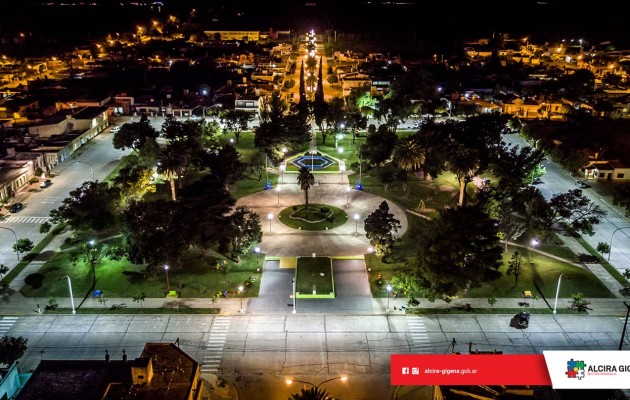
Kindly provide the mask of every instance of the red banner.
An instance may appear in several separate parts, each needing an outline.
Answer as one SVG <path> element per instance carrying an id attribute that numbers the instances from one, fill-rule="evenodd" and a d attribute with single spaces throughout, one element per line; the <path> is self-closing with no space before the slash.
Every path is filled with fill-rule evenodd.
<path id="1" fill-rule="evenodd" d="M 551 381 L 543 355 L 502 355 L 490 354 L 456 355 L 451 354 L 441 355 L 405 355 L 391 355 L 391 385 L 398 385 L 508 385 L 540 385 L 551 386 Z"/>

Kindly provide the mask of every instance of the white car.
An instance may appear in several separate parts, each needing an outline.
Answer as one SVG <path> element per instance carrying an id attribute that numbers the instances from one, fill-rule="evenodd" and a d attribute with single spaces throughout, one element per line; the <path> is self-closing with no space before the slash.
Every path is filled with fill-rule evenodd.
<path id="1" fill-rule="evenodd" d="M 111 128 L 110 132 L 112 133 L 116 133 L 120 130 L 120 126 L 115 126 Z"/>

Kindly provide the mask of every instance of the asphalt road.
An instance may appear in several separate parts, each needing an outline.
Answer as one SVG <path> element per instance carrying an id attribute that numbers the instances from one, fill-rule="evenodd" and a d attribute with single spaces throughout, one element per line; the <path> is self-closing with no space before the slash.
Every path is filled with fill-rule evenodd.
<path id="1" fill-rule="evenodd" d="M 610 316 L 556 315 L 532 315 L 529 328 L 522 330 L 510 327 L 511 315 L 461 315 L 419 316 L 314 314 L 281 315 L 259 314 L 210 316 L 206 315 L 141 315 L 41 315 L 0 318 L 2 334 L 27 337 L 29 348 L 20 363 L 23 371 L 33 370 L 41 359 L 104 359 L 106 349 L 114 359 L 122 357 L 123 349 L 131 359 L 139 356 L 145 343 L 153 341 L 180 341 L 182 349 L 202 364 L 202 374 L 217 374 L 231 381 L 237 387 L 240 399 L 256 399 L 263 392 L 267 398 L 287 398 L 298 387 L 289 387 L 283 382 L 287 377 L 316 383 L 341 375 L 349 375 L 349 383 L 335 381 L 325 385 L 336 397 L 358 399 L 388 399 L 394 389 L 389 383 L 390 354 L 449 353 L 452 340 L 456 340 L 455 352 L 467 353 L 471 341 L 473 350 L 499 350 L 505 354 L 540 353 L 544 350 L 617 350 L 624 319 Z"/>
<path id="2" fill-rule="evenodd" d="M 30 238 L 36 245 L 46 236 L 39 233 L 39 228 L 42 223 L 48 220 L 50 210 L 59 207 L 64 199 L 68 196 L 69 192 L 80 186 L 83 182 L 92 180 L 92 171 L 96 180 L 103 180 L 120 162 L 122 157 L 130 152 L 130 150 L 121 151 L 113 148 L 112 143 L 112 135 L 108 130 L 98 135 L 92 141 L 79 150 L 75 156 L 65 160 L 52 170 L 52 185 L 37 192 L 32 193 L 23 200 L 24 208 L 19 212 L 12 214 L 8 214 L 6 218 L 0 222 L 0 227 L 8 228 L 15 231 L 17 238 Z M 17 257 L 12 248 L 15 239 L 12 233 L 5 229 L 0 229 L 0 264 L 5 264 L 11 268 L 17 264 Z M 25 196 L 18 194 L 20 198 Z"/>

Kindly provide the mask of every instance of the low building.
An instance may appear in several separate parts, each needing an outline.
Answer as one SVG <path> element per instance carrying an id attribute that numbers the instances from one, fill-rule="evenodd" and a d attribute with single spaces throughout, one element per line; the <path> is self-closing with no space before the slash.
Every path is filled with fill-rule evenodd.
<path id="1" fill-rule="evenodd" d="M 0 399 L 12 399 L 21 388 L 30 375 L 31 374 L 19 374 L 16 361 L 14 363 L 7 367 L 0 367 Z"/>
<path id="2" fill-rule="evenodd" d="M 204 32 L 210 40 L 216 40 L 227 41 L 234 40 L 246 42 L 258 42 L 260 39 L 260 31 L 227 31 L 229 30 L 216 31 L 205 31 Z"/>
<path id="3" fill-rule="evenodd" d="M 237 95 L 234 104 L 235 110 L 241 110 L 259 114 L 263 108 L 264 102 L 263 97 L 257 94 L 245 94 L 241 95 Z"/>
<path id="4" fill-rule="evenodd" d="M 203 382 L 200 378 L 200 365 L 177 346 L 171 343 L 146 343 L 141 356 L 132 361 L 127 361 L 125 354 L 121 360 L 111 360 L 107 352 L 104 360 L 42 360 L 16 398 L 18 400 L 32 400 L 45 398 L 60 400 L 95 399 L 147 400 L 151 399 L 186 400 L 200 400 L 204 394 Z"/>
<path id="5" fill-rule="evenodd" d="M 584 167 L 580 169 L 580 174 L 586 179 L 596 179 L 597 181 L 626 182 L 630 181 L 630 167 L 629 167 L 617 160 L 598 160 L 596 161 L 591 161 Z"/>

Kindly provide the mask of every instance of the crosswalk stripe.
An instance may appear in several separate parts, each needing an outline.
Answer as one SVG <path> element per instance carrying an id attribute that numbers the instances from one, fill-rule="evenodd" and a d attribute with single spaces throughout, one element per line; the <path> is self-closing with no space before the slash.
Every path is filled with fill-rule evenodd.
<path id="1" fill-rule="evenodd" d="M 411 339 L 413 348 L 415 352 L 431 352 L 432 348 L 425 326 L 423 317 L 407 317 L 407 321 L 409 329 L 409 335 Z"/>
<path id="2" fill-rule="evenodd" d="M 205 352 L 201 369 L 202 372 L 218 372 L 221 361 L 222 361 L 224 348 L 231 322 L 231 317 L 215 317 L 213 321 L 205 347 Z"/>
<path id="3" fill-rule="evenodd" d="M 19 217 L 10 217 L 3 219 L 5 220 L 0 221 L 0 223 L 43 223 L 51 219 L 51 217 L 37 217 L 25 216 L 21 216 Z"/>

